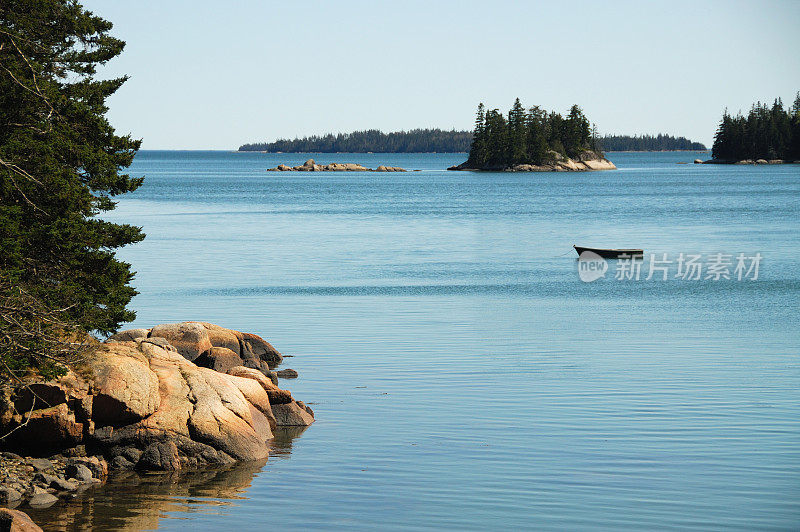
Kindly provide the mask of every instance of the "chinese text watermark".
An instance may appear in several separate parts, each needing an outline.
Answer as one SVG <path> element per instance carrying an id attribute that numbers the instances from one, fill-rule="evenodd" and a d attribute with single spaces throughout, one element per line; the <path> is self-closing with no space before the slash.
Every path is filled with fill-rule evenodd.
<path id="1" fill-rule="evenodd" d="M 744 253 L 728 254 L 720 252 L 703 254 L 683 253 L 675 254 L 661 253 L 633 256 L 623 254 L 610 262 L 594 252 L 584 251 L 578 259 L 578 271 L 580 279 L 585 282 L 591 282 L 613 274 L 613 279 L 620 281 L 658 280 L 665 281 L 672 279 L 691 281 L 719 281 L 723 280 L 744 281 L 757 281 L 763 256 L 759 253 L 749 254 Z"/>

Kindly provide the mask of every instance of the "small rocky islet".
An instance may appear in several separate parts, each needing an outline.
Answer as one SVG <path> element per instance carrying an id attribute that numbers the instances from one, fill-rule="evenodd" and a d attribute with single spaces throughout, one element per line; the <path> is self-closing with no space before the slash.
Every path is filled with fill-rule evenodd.
<path id="1" fill-rule="evenodd" d="M 297 378 L 296 370 L 274 371 L 284 357 L 262 337 L 203 322 L 183 322 L 123 331 L 102 342 L 80 368 L 71 368 L 64 376 L 48 382 L 32 377 L 25 382 L 5 383 L 0 387 L 0 470 L 0 506 L 45 507 L 106 479 L 110 470 L 177 471 L 267 458 L 274 430 L 281 427 L 304 428 L 315 421 L 312 409 L 278 386 L 278 377 Z"/>
<path id="2" fill-rule="evenodd" d="M 356 163 L 332 163 L 324 165 L 316 164 L 315 159 L 308 159 L 303 165 L 291 166 L 281 164 L 276 167 L 267 169 L 268 172 L 281 172 L 285 171 L 306 172 L 325 172 L 346 171 L 369 172 L 407 172 L 407 170 L 400 167 L 396 167 L 381 165 L 374 169 L 368 168 Z"/>
<path id="3" fill-rule="evenodd" d="M 569 158 L 551 149 L 548 153 L 548 158 L 541 164 L 507 164 L 487 165 L 478 167 L 469 161 L 447 168 L 447 170 L 463 171 L 518 172 L 552 172 L 613 170 L 617 168 L 614 164 L 603 156 L 601 152 L 590 150 L 586 150 L 580 153 L 573 158 Z"/>

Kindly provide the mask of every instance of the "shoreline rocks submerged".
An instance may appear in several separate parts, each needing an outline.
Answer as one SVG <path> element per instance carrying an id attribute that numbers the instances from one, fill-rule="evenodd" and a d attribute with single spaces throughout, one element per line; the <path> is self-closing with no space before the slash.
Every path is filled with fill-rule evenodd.
<path id="1" fill-rule="evenodd" d="M 283 171 L 315 172 L 330 171 L 350 171 L 373 172 L 407 172 L 407 170 L 399 167 L 394 167 L 381 165 L 374 169 L 367 168 L 359 164 L 353 163 L 332 163 L 325 165 L 320 165 L 315 163 L 314 159 L 309 159 L 302 165 L 291 167 L 285 164 L 281 164 L 274 168 L 267 169 L 268 172 Z"/>
<path id="2" fill-rule="evenodd" d="M 260 337 L 202 322 L 186 322 L 120 332 L 98 346 L 85 365 L 55 380 L 4 384 L 0 390 L 0 433 L 3 437 L 0 456 L 0 505 L 46 506 L 87 486 L 104 480 L 109 470 L 172 471 L 264 459 L 269 453 L 269 443 L 277 427 L 306 427 L 315 421 L 312 409 L 278 386 L 278 374 L 273 370 L 282 360 L 280 353 Z M 22 457 L 14 452 L 41 458 Z"/>

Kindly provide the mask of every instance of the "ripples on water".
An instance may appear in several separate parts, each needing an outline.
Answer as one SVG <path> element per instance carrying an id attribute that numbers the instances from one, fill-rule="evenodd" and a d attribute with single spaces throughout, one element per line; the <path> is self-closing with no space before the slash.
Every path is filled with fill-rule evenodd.
<path id="1" fill-rule="evenodd" d="M 695 159 L 695 154 L 611 154 L 620 171 L 582 174 L 475 174 L 438 171 L 463 159 L 463 155 L 317 155 L 318 162 L 341 161 L 424 169 L 406 174 L 268 174 L 262 171 L 281 162 L 299 165 L 308 155 L 141 152 L 132 171 L 146 174 L 145 187 L 123 200 L 111 218 L 144 226 L 148 239 L 121 254 L 137 269 L 136 327 L 196 318 L 263 335 L 289 357 L 284 365 L 301 373 L 285 386 L 314 407 L 318 421 L 297 439 L 285 437 L 267 462 L 176 477 L 121 478 L 75 502 L 34 516 L 46 524 L 114 529 L 328 528 L 371 529 L 795 528 L 800 526 L 800 366 L 797 303 L 800 292 L 800 167 L 742 167 L 674 164 Z M 765 256 L 758 282 L 579 282 L 571 245 L 632 246 L 660 252 L 760 252 Z"/>

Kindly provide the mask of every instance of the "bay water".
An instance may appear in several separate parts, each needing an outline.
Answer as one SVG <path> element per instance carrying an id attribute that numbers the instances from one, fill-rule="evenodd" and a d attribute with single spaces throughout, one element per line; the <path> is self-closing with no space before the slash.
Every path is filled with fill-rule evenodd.
<path id="1" fill-rule="evenodd" d="M 800 166 L 727 166 L 687 164 L 702 153 L 610 153 L 618 171 L 579 173 L 474 173 L 443 170 L 466 159 L 464 154 L 289 154 L 141 151 L 130 170 L 146 182 L 105 218 L 144 227 L 146 240 L 119 253 L 137 271 L 134 328 L 194 319 L 261 335 L 287 356 L 282 368 L 295 368 L 301 377 L 281 383 L 314 409 L 317 421 L 305 431 L 282 432 L 268 461 L 181 475 L 122 475 L 68 503 L 30 513 L 46 529 L 331 529 L 793 529 L 800 526 Z M 641 279 L 615 279 L 619 261 L 610 261 L 604 279 L 582 282 L 572 244 L 600 247 L 637 247 L 672 262 L 667 281 L 643 264 Z M 373 168 L 381 164 L 420 170 L 403 173 L 266 173 L 279 163 L 300 164 L 311 156 L 319 163 L 354 162 Z M 676 279 L 679 254 L 731 255 L 730 278 Z M 737 255 L 761 256 L 758 274 L 737 280 L 734 270 Z"/>

